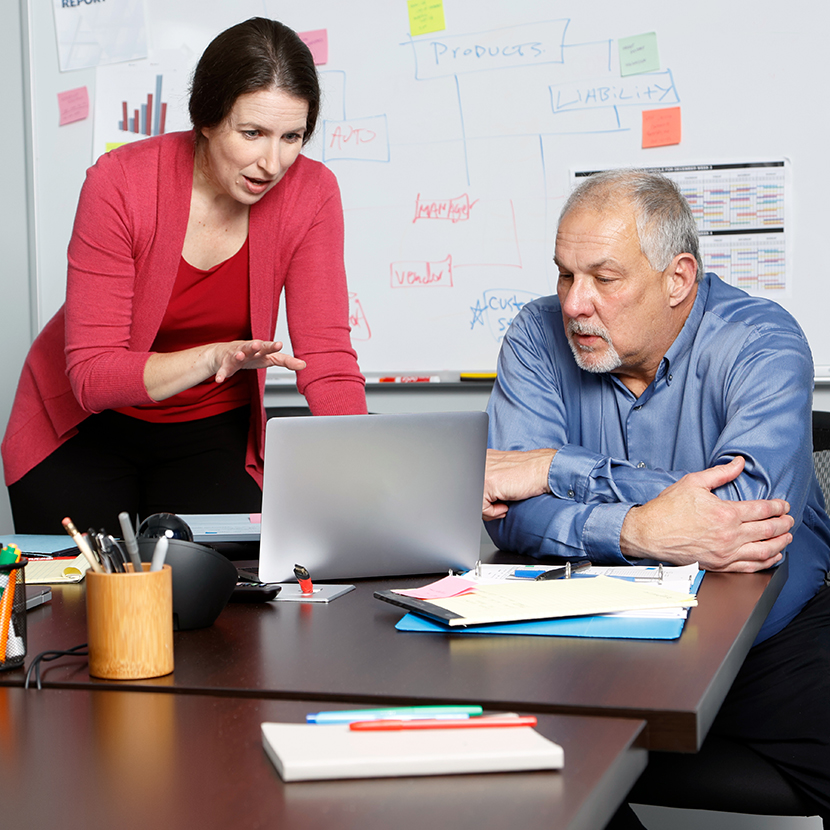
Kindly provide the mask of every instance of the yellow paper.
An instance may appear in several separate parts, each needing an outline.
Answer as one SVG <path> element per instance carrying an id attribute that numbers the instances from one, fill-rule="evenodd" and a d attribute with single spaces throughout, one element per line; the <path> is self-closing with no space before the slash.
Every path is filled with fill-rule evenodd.
<path id="1" fill-rule="evenodd" d="M 533 582 L 489 584 L 479 586 L 473 594 L 430 600 L 431 604 L 460 615 L 462 619 L 449 621 L 450 625 L 467 625 L 490 624 L 528 620 L 593 615 L 645 609 L 694 606 L 698 603 L 694 595 L 668 590 L 657 585 L 634 583 L 608 577 L 599 576 L 591 578 L 575 578 Z"/>
<path id="2" fill-rule="evenodd" d="M 413 37 L 445 29 L 444 11 L 442 0 L 407 0 L 410 28 L 410 32 Z"/>
<path id="3" fill-rule="evenodd" d="M 81 582 L 90 566 L 84 555 L 80 554 L 74 559 L 48 559 L 42 560 L 33 558 L 28 561 L 25 576 L 27 584 L 51 584 Z"/>

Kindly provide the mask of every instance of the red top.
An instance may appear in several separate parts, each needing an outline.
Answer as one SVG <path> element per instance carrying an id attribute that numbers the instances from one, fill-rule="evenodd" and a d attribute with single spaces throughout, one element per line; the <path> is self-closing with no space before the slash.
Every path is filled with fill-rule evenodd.
<path id="1" fill-rule="evenodd" d="M 2 446 L 6 484 L 13 483 L 77 432 L 77 425 L 93 412 L 152 403 L 143 384 L 144 368 L 172 295 L 187 229 L 193 178 L 193 133 L 172 133 L 125 145 L 102 156 L 86 174 L 69 248 L 66 303 L 38 334 L 24 365 Z M 297 386 L 315 415 L 366 413 L 364 385 L 349 338 L 348 298 L 343 257 L 343 214 L 335 176 L 325 166 L 300 155 L 277 186 L 250 208 L 249 232 L 250 324 L 253 338 L 273 340 L 282 290 L 293 353 L 308 365 L 297 373 Z M 265 424 L 264 406 L 265 370 L 250 370 L 251 415 L 246 468 L 261 486 Z"/>
<path id="2" fill-rule="evenodd" d="M 170 301 L 152 347 L 152 352 L 167 353 L 180 351 L 209 343 L 251 339 L 248 262 L 248 238 L 239 251 L 230 258 L 208 270 L 202 270 L 190 265 L 182 256 Z M 240 371 L 218 385 L 212 377 L 160 402 L 117 408 L 119 412 L 142 420 L 156 423 L 183 422 L 212 416 L 249 404 L 251 400 L 248 371 Z"/>

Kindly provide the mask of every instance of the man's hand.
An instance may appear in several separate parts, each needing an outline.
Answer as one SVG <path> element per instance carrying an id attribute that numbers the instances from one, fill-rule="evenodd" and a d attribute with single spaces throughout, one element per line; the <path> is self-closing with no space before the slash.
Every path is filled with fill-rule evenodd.
<path id="1" fill-rule="evenodd" d="M 713 571 L 753 572 L 765 569 L 780 561 L 782 551 L 792 540 L 791 529 L 795 521 L 789 515 L 789 503 L 780 499 L 745 501 L 729 501 L 720 499 L 710 491 L 737 478 L 744 469 L 744 458 L 737 457 L 729 463 L 687 475 L 670 486 L 654 499 L 630 510 L 623 524 L 620 540 L 622 554 L 632 558 L 647 557 L 680 565 L 698 562 L 702 568 Z"/>
<path id="2" fill-rule="evenodd" d="M 552 449 L 539 449 L 527 451 L 509 451 L 487 450 L 487 457 L 482 514 L 485 521 L 501 518 L 508 512 L 508 505 L 503 502 L 522 500 L 550 492 L 548 482 L 549 468 L 556 451 Z"/>

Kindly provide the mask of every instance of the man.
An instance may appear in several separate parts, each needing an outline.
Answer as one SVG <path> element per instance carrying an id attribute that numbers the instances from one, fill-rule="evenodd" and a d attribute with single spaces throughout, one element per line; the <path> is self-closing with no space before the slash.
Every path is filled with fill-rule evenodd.
<path id="1" fill-rule="evenodd" d="M 673 183 L 659 175 L 629 170 L 592 175 L 573 192 L 561 214 L 554 259 L 560 271 L 556 297 L 542 298 L 524 307 L 505 338 L 489 408 L 491 427 L 483 513 L 491 536 L 499 548 L 535 555 L 586 557 L 599 564 L 627 564 L 645 558 L 676 564 L 695 562 L 712 571 L 754 572 L 779 564 L 786 548 L 788 580 L 764 624 L 697 761 L 703 762 L 722 736 L 763 763 L 772 763 L 803 797 L 807 810 L 830 814 L 830 594 L 824 582 L 830 563 L 830 524 L 812 468 L 811 415 L 813 366 L 808 344 L 794 319 L 776 303 L 751 297 L 702 270 L 696 226 L 689 207 Z M 694 803 L 695 781 L 689 781 L 689 807 Z M 651 798 L 645 786 L 634 794 Z"/>

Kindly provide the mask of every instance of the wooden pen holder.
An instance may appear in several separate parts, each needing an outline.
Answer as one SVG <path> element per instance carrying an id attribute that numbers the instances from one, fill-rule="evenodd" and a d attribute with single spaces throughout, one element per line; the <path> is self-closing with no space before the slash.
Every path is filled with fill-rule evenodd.
<path id="1" fill-rule="evenodd" d="M 173 648 L 172 574 L 170 566 L 166 565 L 159 571 L 149 572 L 150 563 L 144 563 L 142 574 L 126 573 L 104 574 L 88 570 L 86 577 L 86 595 L 89 659 L 89 674 L 99 678 L 117 680 L 151 678 L 169 674 L 174 669 Z"/>

